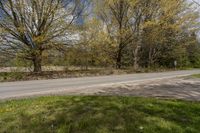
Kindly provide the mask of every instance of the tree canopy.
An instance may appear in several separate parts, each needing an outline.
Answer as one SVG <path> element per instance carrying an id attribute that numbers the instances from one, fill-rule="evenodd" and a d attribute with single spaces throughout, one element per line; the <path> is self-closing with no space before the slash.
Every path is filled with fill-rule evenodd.
<path id="1" fill-rule="evenodd" d="M 192 7 L 194 5 L 185 0 L 100 0 L 16 0 L 0 0 L 0 25 L 1 29 L 0 34 L 0 52 L 2 56 L 8 56 L 25 60 L 32 62 L 35 72 L 40 72 L 45 58 L 50 61 L 50 57 L 57 55 L 54 59 L 62 62 L 60 64 L 67 62 L 73 65 L 88 65 L 101 67 L 112 66 L 118 69 L 126 67 L 133 67 L 136 71 L 140 68 L 165 67 L 173 67 L 176 60 L 179 67 L 190 66 L 200 67 L 200 46 L 197 39 L 199 28 L 199 12 Z"/>

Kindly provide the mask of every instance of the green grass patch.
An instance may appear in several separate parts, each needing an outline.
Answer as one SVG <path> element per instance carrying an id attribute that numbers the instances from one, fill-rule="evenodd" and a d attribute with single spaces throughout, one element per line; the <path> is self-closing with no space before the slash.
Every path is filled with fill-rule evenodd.
<path id="1" fill-rule="evenodd" d="M 200 78 L 200 74 L 196 74 L 194 75 L 191 76 L 195 78 Z"/>
<path id="2" fill-rule="evenodd" d="M 0 104 L 0 132 L 11 133 L 42 132 L 47 133 L 51 132 L 62 133 L 121 133 L 125 132 L 130 133 L 167 133 L 171 132 L 176 133 L 199 133 L 200 129 L 199 122 L 200 124 L 200 103 L 171 100 L 164 100 L 140 98 L 126 97 L 100 97 L 96 96 L 92 97 L 60 97 L 56 96 L 54 97 L 43 97 L 34 99 L 18 100 L 2 102 Z"/>
<path id="3" fill-rule="evenodd" d="M 9 81 L 22 80 L 24 77 L 25 75 L 26 77 L 27 73 L 17 72 L 8 72 L 10 73 L 6 72 L 0 72 L 0 82 L 5 81 Z"/>

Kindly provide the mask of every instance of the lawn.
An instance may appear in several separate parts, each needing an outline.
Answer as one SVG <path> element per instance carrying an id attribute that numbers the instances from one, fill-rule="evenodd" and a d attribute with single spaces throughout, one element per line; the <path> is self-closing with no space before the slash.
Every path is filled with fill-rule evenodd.
<path id="1" fill-rule="evenodd" d="M 195 74 L 197 75 L 192 75 L 192 77 L 196 78 L 200 78 L 200 74 Z"/>
<path id="2" fill-rule="evenodd" d="M 48 97 L 44 97 L 32 99 L 5 101 L 0 103 L 0 132 L 4 133 L 27 133 L 31 132 L 36 133 L 42 132 L 47 133 L 51 132 L 66 133 L 136 133 L 199 133 L 200 129 L 200 103 L 196 102 L 191 102 L 171 100 L 162 100 L 146 98 L 122 97 L 111 97 L 89 96 L 78 96 L 74 97 L 56 96 L 50 96 Z"/>

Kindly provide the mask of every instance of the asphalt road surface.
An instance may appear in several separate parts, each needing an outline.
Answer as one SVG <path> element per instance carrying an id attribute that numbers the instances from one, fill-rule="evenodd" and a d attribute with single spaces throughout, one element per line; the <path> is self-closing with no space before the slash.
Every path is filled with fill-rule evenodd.
<path id="1" fill-rule="evenodd" d="M 95 87 L 104 86 L 123 83 L 131 83 L 147 81 L 151 80 L 166 79 L 183 76 L 186 76 L 194 74 L 199 74 L 200 70 L 188 70 L 184 71 L 174 71 L 172 72 L 154 73 L 130 74 L 128 75 L 114 75 L 110 76 L 92 77 L 77 78 L 65 79 L 44 80 L 33 81 L 29 81 L 11 82 L 0 83 L 0 99 L 3 99 L 20 97 L 36 95 L 55 94 L 60 93 L 67 94 L 71 92 L 78 91 L 84 91 L 84 89 L 88 89 L 88 88 L 92 89 Z"/>

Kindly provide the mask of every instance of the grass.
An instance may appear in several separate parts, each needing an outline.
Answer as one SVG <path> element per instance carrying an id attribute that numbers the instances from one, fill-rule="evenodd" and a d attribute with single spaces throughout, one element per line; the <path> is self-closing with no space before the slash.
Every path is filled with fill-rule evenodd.
<path id="1" fill-rule="evenodd" d="M 91 69 L 87 70 L 75 70 L 57 71 L 44 71 L 40 73 L 24 72 L 0 72 L 0 82 L 15 81 L 33 80 L 48 79 L 68 78 L 84 77 L 89 76 L 96 76 L 107 75 L 111 75 L 116 74 L 116 75 L 120 74 L 124 74 L 133 73 L 133 71 L 129 70 L 125 70 L 105 69 Z"/>
<path id="2" fill-rule="evenodd" d="M 141 73 L 156 72 L 173 71 L 174 69 L 159 68 L 145 69 L 141 69 L 138 71 L 133 70 L 133 68 L 126 68 L 119 70 L 118 70 L 111 68 L 101 68 L 97 69 L 93 68 L 94 69 L 82 70 L 83 69 L 68 70 L 68 69 L 64 71 L 44 71 L 38 74 L 39 73 L 27 72 L 20 72 L 16 71 L 6 72 L 0 72 L 0 82 L 19 81 L 33 80 L 50 79 L 69 78 L 86 77 L 91 76 L 95 76 L 114 75 L 119 75 L 126 74 Z"/>
<path id="3" fill-rule="evenodd" d="M 10 81 L 21 80 L 27 75 L 27 73 L 21 72 L 0 72 L 0 82 L 6 81 Z"/>
<path id="4" fill-rule="evenodd" d="M 200 78 L 200 74 L 196 74 L 194 75 L 191 76 L 195 78 Z"/>
<path id="5" fill-rule="evenodd" d="M 171 100 L 163 100 L 144 98 L 122 97 L 102 97 L 96 96 L 68 97 L 48 96 L 50 97 L 45 97 L 30 99 L 6 101 L 0 103 L 0 132 L 11 133 L 41 132 L 47 133 L 51 132 L 60 133 L 171 133 L 169 132 L 178 133 L 199 133 L 200 129 L 200 103 Z"/>

